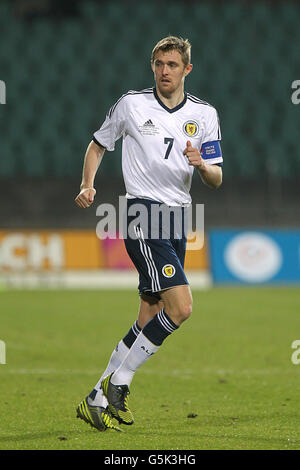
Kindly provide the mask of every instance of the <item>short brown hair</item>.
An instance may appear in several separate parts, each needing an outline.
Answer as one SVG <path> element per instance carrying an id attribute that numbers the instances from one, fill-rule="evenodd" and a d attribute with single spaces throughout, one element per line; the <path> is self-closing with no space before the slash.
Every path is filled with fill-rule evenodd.
<path id="1" fill-rule="evenodd" d="M 166 52 L 170 50 L 177 50 L 181 54 L 183 63 L 186 67 L 190 63 L 191 59 L 191 45 L 188 39 L 185 39 L 173 36 L 169 36 L 160 40 L 155 46 L 152 51 L 151 59 L 151 63 L 154 63 L 156 53 L 160 50 Z"/>

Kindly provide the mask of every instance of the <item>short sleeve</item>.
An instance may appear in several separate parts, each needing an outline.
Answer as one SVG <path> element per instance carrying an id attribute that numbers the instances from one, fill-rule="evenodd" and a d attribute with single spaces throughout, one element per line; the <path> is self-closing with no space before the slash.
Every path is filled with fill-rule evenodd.
<path id="1" fill-rule="evenodd" d="M 221 135 L 220 124 L 218 114 L 215 108 L 211 107 L 211 111 L 207 117 L 205 133 L 203 143 L 208 142 L 221 140 Z"/>
<path id="2" fill-rule="evenodd" d="M 206 120 L 205 133 L 201 149 L 201 155 L 207 164 L 216 164 L 222 167 L 223 159 L 221 145 L 220 143 L 221 139 L 221 133 L 219 120 L 218 113 L 212 106 Z"/>
<path id="3" fill-rule="evenodd" d="M 101 146 L 105 148 L 109 151 L 113 151 L 115 147 L 115 142 L 124 134 L 125 130 L 126 103 L 126 99 L 122 99 L 122 96 L 110 109 L 106 116 L 105 120 L 100 128 L 95 132 L 93 136 L 93 140 Z"/>

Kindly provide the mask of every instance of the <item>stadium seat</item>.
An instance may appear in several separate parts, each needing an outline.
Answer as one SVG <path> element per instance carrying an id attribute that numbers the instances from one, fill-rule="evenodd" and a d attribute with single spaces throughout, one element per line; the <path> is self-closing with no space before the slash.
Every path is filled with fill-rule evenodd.
<path id="1" fill-rule="evenodd" d="M 212 104 L 218 109 L 221 122 L 225 160 L 224 171 L 230 176 L 239 175 L 252 178 L 269 174 L 271 161 L 278 169 L 285 148 L 291 156 L 282 173 L 285 178 L 293 177 L 300 164 L 297 139 L 299 110 L 291 102 L 291 84 L 298 76 L 300 30 L 299 26 L 300 6 L 294 2 L 276 2 L 271 9 L 265 1 L 242 5 L 238 2 L 173 2 L 172 6 L 167 2 L 133 2 L 116 2 L 80 2 L 80 16 L 59 21 L 48 17 L 27 21 L 14 16 L 12 4 L 0 2 L 0 28 L 5 40 L 0 43 L 1 79 L 7 83 L 8 95 L 6 108 L 1 109 L 2 148 L 6 158 L 1 160 L 0 176 L 12 175 L 14 171 L 28 175 L 46 175 L 50 171 L 60 176 L 78 174 L 82 161 L 82 154 L 93 133 L 100 125 L 109 109 L 121 95 L 130 89 L 141 89 L 153 85 L 153 76 L 150 66 L 151 51 L 156 41 L 170 33 L 188 37 L 192 43 L 192 59 L 194 69 L 185 82 L 187 90 Z M 103 167 L 106 174 L 120 174 L 120 148 L 119 143 L 115 155 Z M 63 143 L 64 160 L 62 160 L 58 144 L 62 139 L 70 144 Z M 22 144 L 22 155 L 17 151 Z"/>

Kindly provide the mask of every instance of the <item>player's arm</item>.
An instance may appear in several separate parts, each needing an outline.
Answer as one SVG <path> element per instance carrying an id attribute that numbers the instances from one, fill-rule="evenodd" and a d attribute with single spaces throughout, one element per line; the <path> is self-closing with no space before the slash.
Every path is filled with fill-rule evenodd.
<path id="1" fill-rule="evenodd" d="M 199 149 L 192 147 L 191 141 L 187 141 L 187 145 L 183 153 L 183 154 L 187 156 L 190 165 L 194 166 L 197 170 L 203 182 L 208 186 L 214 189 L 218 188 L 222 183 L 222 168 L 215 164 L 207 164 L 201 156 Z"/>
<path id="2" fill-rule="evenodd" d="M 94 188 L 94 182 L 95 176 L 103 157 L 105 152 L 105 148 L 96 144 L 94 141 L 91 141 L 87 148 L 84 160 L 82 176 L 82 181 L 80 187 L 80 193 L 76 196 L 75 201 L 78 206 L 82 208 L 87 208 L 93 203 L 96 192 Z"/>
<path id="3" fill-rule="evenodd" d="M 126 129 L 126 121 L 128 114 L 126 98 L 127 95 L 123 95 L 110 109 L 106 116 L 105 120 L 99 129 L 94 133 L 93 138 L 88 147 L 85 156 L 82 175 L 82 181 L 80 187 L 80 192 L 75 199 L 76 204 L 82 208 L 88 208 L 93 202 L 96 191 L 94 188 L 94 181 L 96 173 L 106 150 L 112 152 L 115 146 L 115 142 L 123 135 Z"/>
<path id="4" fill-rule="evenodd" d="M 219 166 L 215 164 L 206 164 L 202 158 L 202 162 L 197 167 L 198 172 L 203 182 L 208 186 L 214 189 L 217 189 L 222 183 L 222 168 Z"/>

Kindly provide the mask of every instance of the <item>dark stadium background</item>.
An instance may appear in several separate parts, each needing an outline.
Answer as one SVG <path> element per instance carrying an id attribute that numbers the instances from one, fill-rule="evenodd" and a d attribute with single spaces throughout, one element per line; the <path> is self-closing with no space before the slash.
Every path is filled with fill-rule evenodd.
<path id="1" fill-rule="evenodd" d="M 192 44 L 193 71 L 186 81 L 186 90 L 211 103 L 218 109 L 222 128 L 224 163 L 224 184 L 217 192 L 206 188 L 195 174 L 192 189 L 193 202 L 205 203 L 205 227 L 299 227 L 300 166 L 299 139 L 300 107 L 291 102 L 291 83 L 300 77 L 299 49 L 300 39 L 300 2 L 286 1 L 124 1 L 1 0 L 0 5 L 0 79 L 6 83 L 6 104 L 0 106 L 0 227 L 5 228 L 95 228 L 95 212 L 92 208 L 86 211 L 79 210 L 73 202 L 79 187 L 84 153 L 93 133 L 101 124 L 109 107 L 128 89 L 142 89 L 153 85 L 150 56 L 153 45 L 168 33 L 189 38 Z M 120 163 L 121 141 L 113 154 L 106 154 L 96 180 L 98 202 L 116 202 L 119 195 L 124 193 Z"/>
<path id="2" fill-rule="evenodd" d="M 234 0 L 216 1 L 116 0 L 111 1 L 19 0 L 0 0 L 0 417 L 0 450 L 99 450 L 129 455 L 129 450 L 180 452 L 204 450 L 299 450 L 300 294 L 300 145 L 300 1 Z M 186 80 L 186 90 L 212 104 L 219 112 L 224 160 L 222 185 L 217 191 L 205 187 L 195 173 L 191 192 L 194 203 L 205 203 L 205 249 L 187 251 L 185 268 L 193 296 L 193 317 L 163 344 L 163 349 L 138 371 L 131 386 L 130 403 L 136 422 L 122 433 L 107 432 L 103 435 L 76 418 L 76 408 L 103 373 L 112 350 L 136 319 L 139 306 L 137 274 L 120 239 L 99 240 L 96 236 L 96 207 L 102 203 L 118 203 L 119 195 L 125 194 L 121 171 L 121 140 L 112 154 L 107 151 L 96 178 L 97 197 L 94 205 L 83 211 L 73 203 L 79 190 L 84 154 L 94 132 L 101 125 L 109 108 L 129 89 L 138 90 L 154 85 L 150 62 L 151 51 L 156 42 L 171 33 L 191 40 L 193 71 Z M 291 88 L 298 81 L 298 92 Z"/>

